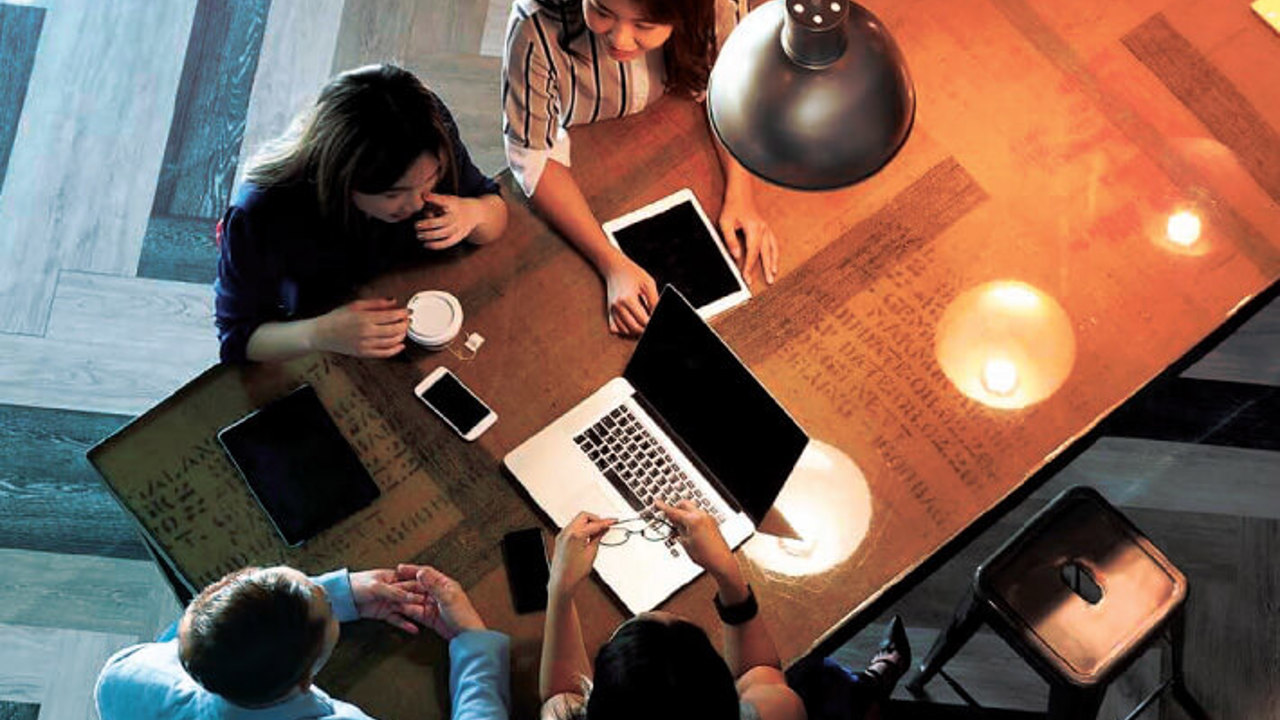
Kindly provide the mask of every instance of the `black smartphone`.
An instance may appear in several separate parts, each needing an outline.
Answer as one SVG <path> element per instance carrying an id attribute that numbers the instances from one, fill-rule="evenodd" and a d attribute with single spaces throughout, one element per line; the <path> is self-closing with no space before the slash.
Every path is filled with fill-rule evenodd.
<path id="1" fill-rule="evenodd" d="M 549 579 L 549 568 L 542 529 L 534 527 L 507 533 L 502 540 L 502 550 L 514 606 L 517 613 L 522 614 L 543 611 L 547 605 L 547 586 Z"/>

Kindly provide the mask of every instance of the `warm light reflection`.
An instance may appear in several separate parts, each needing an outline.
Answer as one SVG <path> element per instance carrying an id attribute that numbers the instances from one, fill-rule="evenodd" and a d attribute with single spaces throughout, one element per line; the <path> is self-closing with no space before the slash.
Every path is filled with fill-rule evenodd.
<path id="1" fill-rule="evenodd" d="M 1166 235 L 1170 242 L 1183 247 L 1189 247 L 1200 238 L 1201 230 L 1201 220 L 1196 214 L 1186 210 L 1173 213 L 1167 222 Z"/>
<path id="2" fill-rule="evenodd" d="M 746 556 L 766 570 L 790 576 L 811 575 L 827 571 L 848 559 L 866 537 L 871 517 L 871 495 L 864 476 L 853 460 L 837 448 L 811 439 L 774 505 L 799 538 L 785 538 L 758 532 L 743 546 Z"/>
<path id="3" fill-rule="evenodd" d="M 1007 359 L 999 358 L 988 359 L 983 368 L 982 381 L 983 387 L 996 396 L 1009 396 L 1018 386 L 1018 375 L 1016 366 Z"/>
<path id="4" fill-rule="evenodd" d="M 1074 363 L 1075 341 L 1070 319 L 1058 302 L 1042 291 L 1026 283 L 1006 280 L 983 284 L 962 293 L 948 306 L 939 322 L 935 346 L 936 357 L 945 375 L 966 396 L 992 407 L 1011 409 L 1027 407 L 1052 395 L 1066 380 Z"/>

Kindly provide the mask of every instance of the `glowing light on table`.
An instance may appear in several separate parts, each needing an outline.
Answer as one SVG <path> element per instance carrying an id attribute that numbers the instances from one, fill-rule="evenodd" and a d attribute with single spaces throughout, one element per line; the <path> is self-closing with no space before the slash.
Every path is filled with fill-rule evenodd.
<path id="1" fill-rule="evenodd" d="M 982 384 L 990 393 L 1000 396 L 1007 396 L 1013 393 L 1018 384 L 1018 376 L 1017 367 L 1008 360 L 1000 358 L 994 358 L 988 360 L 984 366 L 982 374 Z"/>
<path id="2" fill-rule="evenodd" d="M 935 339 L 935 355 L 945 375 L 961 393 L 988 406 L 1006 409 L 1023 408 L 1043 400 L 1058 390 L 1069 375 L 1074 362 L 1075 342 L 1070 319 L 1057 301 L 1039 289 L 1021 281 L 1003 280 L 977 286 L 962 293 L 946 308 L 939 322 Z"/>
<path id="3" fill-rule="evenodd" d="M 767 571 L 788 576 L 814 575 L 830 570 L 850 558 L 865 538 L 869 528 L 872 508 L 870 491 L 864 475 L 851 458 L 839 449 L 816 440 L 811 440 L 773 506 L 799 537 L 787 538 L 757 532 L 743 547 L 745 555 Z"/>
<path id="4" fill-rule="evenodd" d="M 1183 247 L 1189 247 L 1199 239 L 1201 234 L 1201 220 L 1197 215 L 1189 211 L 1180 211 L 1171 215 L 1167 223 L 1166 234 L 1170 242 Z"/>

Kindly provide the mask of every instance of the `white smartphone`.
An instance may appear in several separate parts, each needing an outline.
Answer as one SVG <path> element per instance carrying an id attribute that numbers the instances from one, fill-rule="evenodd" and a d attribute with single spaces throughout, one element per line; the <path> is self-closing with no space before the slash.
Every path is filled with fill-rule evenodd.
<path id="1" fill-rule="evenodd" d="M 447 367 L 440 366 L 422 380 L 415 388 L 415 395 L 436 413 L 447 424 L 465 440 L 473 441 L 496 422 L 497 415 L 459 380 Z"/>

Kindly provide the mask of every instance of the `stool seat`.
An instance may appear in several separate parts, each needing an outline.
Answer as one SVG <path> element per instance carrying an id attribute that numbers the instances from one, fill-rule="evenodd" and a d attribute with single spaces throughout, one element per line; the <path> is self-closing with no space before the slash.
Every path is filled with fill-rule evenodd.
<path id="1" fill-rule="evenodd" d="M 1092 489 L 1081 487 L 1068 490 L 996 552 L 975 574 L 976 592 L 1058 672 L 1077 685 L 1093 685 L 1111 676 L 1116 667 L 1142 649 L 1186 598 L 1187 579 L 1136 527 Z M 1102 593 L 1093 603 L 1063 579 L 1078 572 L 1090 576 L 1080 580 L 1095 583 Z"/>
<path id="2" fill-rule="evenodd" d="M 1077 486 L 1064 491 L 1005 543 L 976 570 L 972 585 L 948 627 L 941 633 L 906 688 L 917 695 L 984 622 L 994 630 L 1050 684 L 1048 715 L 1052 720 L 1085 720 L 1096 717 L 1108 684 L 1160 638 L 1168 635 L 1171 675 L 1128 714 L 1137 717 L 1166 688 L 1193 719 L 1207 717 L 1203 709 L 1186 688 L 1182 670 L 1184 608 L 1189 589 L 1184 575 L 1125 517 L 1092 488 Z"/>

